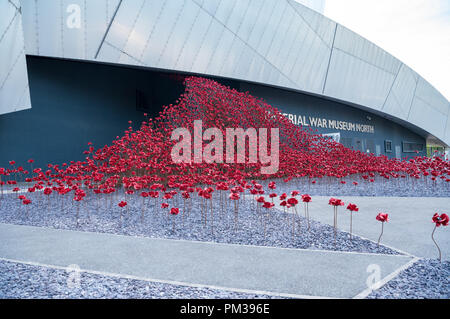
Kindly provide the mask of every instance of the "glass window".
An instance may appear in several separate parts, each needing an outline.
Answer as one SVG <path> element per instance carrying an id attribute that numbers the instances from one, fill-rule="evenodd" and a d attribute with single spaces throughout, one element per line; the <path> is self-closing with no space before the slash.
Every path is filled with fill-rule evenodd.
<path id="1" fill-rule="evenodd" d="M 410 142 L 402 142 L 402 146 L 403 152 L 408 153 L 419 151 L 423 151 L 423 149 L 424 145 L 420 143 Z"/>
<path id="2" fill-rule="evenodd" d="M 388 140 L 385 140 L 385 152 L 392 152 L 392 141 Z"/>

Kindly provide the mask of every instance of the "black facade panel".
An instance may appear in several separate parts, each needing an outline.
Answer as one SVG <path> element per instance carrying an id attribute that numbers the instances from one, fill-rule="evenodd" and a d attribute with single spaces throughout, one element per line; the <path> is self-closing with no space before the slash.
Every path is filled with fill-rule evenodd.
<path id="1" fill-rule="evenodd" d="M 356 150 L 377 154 L 377 149 L 382 154 L 392 157 L 400 156 L 403 157 L 409 157 L 418 155 L 425 156 L 426 154 L 425 150 L 418 153 L 414 152 L 402 152 L 402 143 L 405 141 L 426 145 L 425 139 L 412 131 L 398 124 L 374 114 L 340 103 L 313 96 L 271 87 L 246 83 L 241 83 L 241 90 L 246 91 L 265 100 L 268 103 L 276 107 L 284 113 L 295 115 L 296 125 L 301 120 L 304 128 L 313 132 L 323 134 L 339 133 L 341 143 Z M 340 121 L 353 124 L 352 129 L 340 129 L 330 128 L 330 121 Z M 356 130 L 357 125 L 373 127 L 373 131 L 364 132 Z M 391 140 L 393 152 L 385 152 L 385 140 Z M 327 125 L 318 126 L 319 122 Z M 400 153 L 394 151 L 396 146 Z"/>

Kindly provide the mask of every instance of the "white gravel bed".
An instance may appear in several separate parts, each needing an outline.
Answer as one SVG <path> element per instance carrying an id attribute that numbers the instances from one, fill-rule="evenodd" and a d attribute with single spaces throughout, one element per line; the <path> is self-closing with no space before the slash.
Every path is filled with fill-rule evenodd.
<path id="1" fill-rule="evenodd" d="M 92 195 L 82 202 L 79 211 L 79 221 L 77 226 L 76 217 L 77 206 L 68 195 L 63 200 L 60 195 L 51 195 L 50 200 L 41 194 L 33 194 L 29 197 L 34 202 L 28 206 L 23 206 L 14 194 L 3 196 L 0 202 L 0 222 L 4 223 L 96 232 L 151 237 L 252 245 L 297 248 L 304 248 L 390 254 L 401 254 L 392 249 L 365 239 L 355 236 L 351 240 L 348 233 L 336 230 L 336 243 L 334 237 L 334 227 L 311 220 L 309 230 L 302 206 L 298 205 L 298 215 L 293 226 L 293 215 L 273 208 L 268 210 L 262 207 L 259 212 L 251 199 L 240 200 L 237 226 L 235 226 L 235 216 L 234 205 L 228 201 L 222 211 L 219 202 L 215 200 L 211 216 L 210 202 L 207 209 L 206 226 L 202 221 L 201 208 L 197 199 L 193 200 L 192 208 L 188 203 L 183 217 L 183 200 L 179 197 L 168 201 L 171 207 L 175 205 L 180 208 L 180 214 L 176 216 L 169 215 L 169 209 L 161 209 L 161 198 L 156 202 L 152 199 L 147 199 L 144 206 L 144 219 L 141 221 L 142 205 L 142 198 L 135 195 L 127 196 L 128 207 L 120 208 L 117 204 L 124 199 L 123 195 L 111 197 L 107 202 L 103 196 L 99 201 Z M 120 219 L 121 211 L 123 215 L 121 224 Z"/>
<path id="2" fill-rule="evenodd" d="M 237 292 L 199 287 L 193 287 L 177 285 L 101 275 L 84 272 L 75 273 L 72 269 L 68 271 L 57 269 L 0 260 L 0 299 L 186 299 L 205 299 L 210 298 L 219 299 L 223 298 L 232 299 L 260 299 L 281 298 L 272 296 Z"/>
<path id="3" fill-rule="evenodd" d="M 450 261 L 443 261 L 441 264 L 438 260 L 430 259 L 421 259 L 406 270 L 404 270 L 396 277 L 379 289 L 372 292 L 367 298 L 374 299 L 450 299 Z"/>

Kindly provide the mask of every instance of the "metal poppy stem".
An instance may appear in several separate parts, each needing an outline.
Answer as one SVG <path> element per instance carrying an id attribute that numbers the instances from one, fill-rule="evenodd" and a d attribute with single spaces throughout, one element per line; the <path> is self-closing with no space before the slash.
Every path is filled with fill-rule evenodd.
<path id="1" fill-rule="evenodd" d="M 144 213 L 145 199 L 146 198 L 142 197 L 142 201 L 141 214 L 141 223 L 145 222 L 144 221 Z"/>
<path id="2" fill-rule="evenodd" d="M 350 211 L 350 238 L 352 241 L 352 211 Z"/>
<path id="3" fill-rule="evenodd" d="M 336 243 L 337 229 L 337 206 L 334 206 L 334 244 L 336 247 Z"/>
<path id="4" fill-rule="evenodd" d="M 79 227 L 79 211 L 80 203 L 78 200 L 78 203 L 76 213 L 76 226 Z"/>
<path id="5" fill-rule="evenodd" d="M 213 208 L 213 204 L 212 197 L 211 195 L 210 201 L 210 205 L 211 221 L 211 234 L 214 235 L 214 223 Z"/>
<path id="6" fill-rule="evenodd" d="M 238 214 L 237 202 L 236 200 L 234 201 L 235 211 L 234 221 L 235 223 L 235 231 L 237 230 Z"/>
<path id="7" fill-rule="evenodd" d="M 437 248 L 439 253 L 439 260 L 441 263 L 441 251 L 437 243 L 434 238 L 434 233 L 437 227 L 436 223 L 432 233 L 431 237 Z"/>
<path id="8" fill-rule="evenodd" d="M 379 245 L 381 238 L 383 234 L 384 226 L 384 222 L 382 222 L 382 230 L 378 240 L 377 247 L 379 247 Z"/>

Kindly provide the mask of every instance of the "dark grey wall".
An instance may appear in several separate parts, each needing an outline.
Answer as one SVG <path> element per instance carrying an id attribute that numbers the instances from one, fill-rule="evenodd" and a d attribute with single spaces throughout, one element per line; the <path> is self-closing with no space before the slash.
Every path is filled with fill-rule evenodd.
<path id="1" fill-rule="evenodd" d="M 312 127 L 319 133 L 340 133 L 342 143 L 348 147 L 365 151 L 369 148 L 372 153 L 376 153 L 376 145 L 379 145 L 381 153 L 390 157 L 395 157 L 395 146 L 399 146 L 402 150 L 401 157 L 412 157 L 419 154 L 414 153 L 407 153 L 403 152 L 402 145 L 403 141 L 423 144 L 423 151 L 418 155 L 426 156 L 426 143 L 425 139 L 415 133 L 404 127 L 386 119 L 376 115 L 344 104 L 286 90 L 278 89 L 270 87 L 245 83 L 241 83 L 241 90 L 248 91 L 253 95 L 260 97 L 283 112 L 292 114 L 303 115 L 308 119 L 310 116 L 334 120 L 344 121 L 374 126 L 374 133 L 365 133 L 352 131 Z M 385 140 L 392 140 L 392 153 L 386 153 L 384 143 Z M 359 145 L 356 141 L 360 141 Z"/>
<path id="2" fill-rule="evenodd" d="M 10 160 L 15 160 L 19 166 L 29 167 L 26 162 L 30 157 L 36 160 L 36 166 L 43 166 L 49 163 L 59 164 L 73 160 L 82 160 L 85 156 L 82 152 L 87 149 L 87 143 L 92 142 L 96 148 L 110 143 L 117 135 L 122 136 L 124 131 L 129 127 L 128 120 L 133 121 L 133 126 L 136 130 L 144 119 L 143 113 L 147 112 L 151 116 L 158 113 L 162 105 L 173 103 L 183 90 L 182 83 L 167 76 L 157 76 L 147 71 L 97 64 L 36 57 L 27 57 L 32 109 L 8 114 L 0 116 L 0 167 L 5 167 Z M 136 107 L 136 89 L 144 93 L 146 110 L 138 111 Z"/>
<path id="3" fill-rule="evenodd" d="M 182 81 L 172 73 L 85 62 L 28 56 L 27 61 L 32 105 L 32 109 L 4 115 L 0 115 L 0 167 L 6 167 L 10 160 L 15 160 L 19 166 L 29 167 L 26 162 L 30 157 L 36 160 L 35 166 L 44 166 L 49 163 L 59 164 L 84 158 L 83 151 L 87 149 L 87 143 L 92 142 L 96 148 L 110 143 L 117 135 L 121 136 L 128 127 L 128 120 L 133 121 L 133 126 L 136 130 L 144 119 L 143 112 L 153 116 L 159 112 L 162 106 L 173 103 L 183 91 Z M 225 79 L 215 79 L 223 84 L 261 97 L 284 112 L 289 113 L 365 123 L 375 126 L 375 134 L 369 134 L 341 131 L 341 137 L 359 139 L 364 143 L 370 139 L 379 146 L 384 154 L 384 139 L 393 140 L 393 152 L 389 156 L 395 156 L 395 145 L 400 145 L 404 140 L 426 144 L 424 139 L 399 125 L 377 116 L 342 104 L 290 91 Z M 335 130 L 320 129 L 321 133 L 338 132 Z M 137 105 L 137 89 L 141 102 Z M 402 156 L 412 156 L 417 154 L 403 153 Z M 371 117 L 372 121 L 367 121 L 366 115 Z"/>

